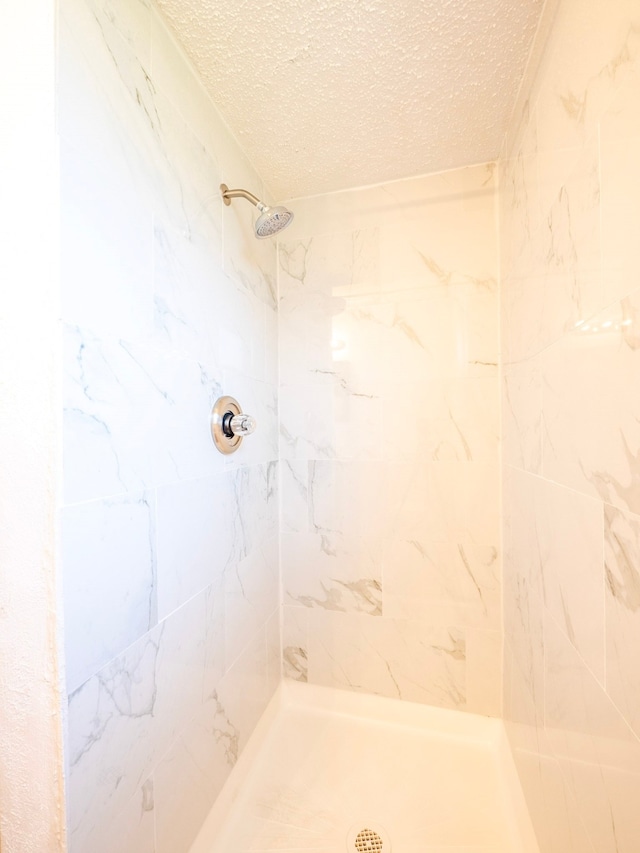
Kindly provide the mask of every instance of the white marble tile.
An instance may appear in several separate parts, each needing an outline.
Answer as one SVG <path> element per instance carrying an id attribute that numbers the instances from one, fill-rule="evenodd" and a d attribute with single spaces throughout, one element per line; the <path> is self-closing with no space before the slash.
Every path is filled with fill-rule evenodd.
<path id="1" fill-rule="evenodd" d="M 159 173 L 156 182 L 159 199 L 154 206 L 157 218 L 181 231 L 186 238 L 203 248 L 220 265 L 222 260 L 223 208 L 219 187 L 222 180 L 221 166 L 215 157 L 193 133 L 172 103 L 153 88 L 153 107 L 157 124 L 154 151 Z"/>
<path id="2" fill-rule="evenodd" d="M 605 505 L 606 636 L 606 690 L 638 737 L 640 737 L 640 680 L 637 663 L 637 651 L 640 640 L 640 518 Z"/>
<path id="3" fill-rule="evenodd" d="M 238 730 L 229 719 L 215 691 L 204 703 L 183 735 L 182 740 L 191 757 L 205 776 L 208 787 L 217 795 L 240 755 L 240 736 Z"/>
<path id="4" fill-rule="evenodd" d="M 548 619 L 545 625 L 547 694 L 545 704 L 545 723 L 553 749 L 558 757 L 569 786 L 578 802 L 579 810 L 595 849 L 613 853 L 630 853 L 635 850 L 640 832 L 640 818 L 637 807 L 640 790 L 640 743 L 610 700 L 553 621 Z"/>
<path id="5" fill-rule="evenodd" d="M 156 768 L 154 775 L 156 795 L 156 818 L 157 836 L 156 853 L 188 853 L 190 847 L 210 809 L 217 792 L 212 791 L 206 775 L 199 766 L 200 755 L 194 756 L 185 744 L 182 738 L 178 738 Z"/>
<path id="6" fill-rule="evenodd" d="M 536 729 L 542 729 L 544 723 L 544 706 L 543 702 L 536 705 L 534 698 L 529 690 L 526 677 L 519 666 L 515 653 L 511 646 L 511 636 L 505 636 L 503 646 L 503 718 L 505 722 L 506 730 L 514 751 L 517 741 L 527 740 L 533 743 L 533 739 L 537 738 Z"/>
<path id="7" fill-rule="evenodd" d="M 308 640 L 307 619 L 308 613 L 306 608 L 283 605 L 282 610 L 282 669 L 284 678 L 304 682 L 308 682 Z"/>
<path id="8" fill-rule="evenodd" d="M 583 147 L 535 154 L 530 167 L 515 176 L 520 183 L 515 199 L 508 189 L 504 192 L 502 224 L 510 233 L 504 272 L 503 303 L 503 353 L 508 362 L 518 362 L 537 354 L 577 323 L 587 319 L 603 306 L 603 289 L 600 268 L 600 197 L 599 164 L 597 139 Z M 520 155 L 521 161 L 526 165 L 531 158 Z"/>
<path id="9" fill-rule="evenodd" d="M 203 703 L 203 688 L 207 651 L 207 596 L 205 591 L 192 598 L 184 605 L 167 617 L 163 622 L 156 669 L 157 701 L 155 710 L 159 734 L 159 747 L 163 749 L 181 732 L 186 728 Z"/>
<path id="10" fill-rule="evenodd" d="M 506 636 L 504 647 L 504 663 L 503 718 L 511 752 L 528 809 L 539 841 L 546 841 L 548 822 L 548 808 L 542 783 L 540 738 L 542 732 L 544 708 L 539 713 L 534 700 L 528 691 L 526 679 L 522 675 Z"/>
<path id="11" fill-rule="evenodd" d="M 540 347 L 557 337 L 562 331 L 570 328 L 578 321 L 587 319 L 604 305 L 600 270 L 600 194 L 599 149 L 596 139 L 580 148 L 546 152 L 538 157 L 538 173 L 540 200 L 543 223 L 540 250 L 544 259 L 544 292 L 545 300 L 542 326 L 540 332 Z"/>
<path id="12" fill-rule="evenodd" d="M 216 322 L 219 327 L 217 360 L 223 370 L 260 379 L 265 379 L 266 324 L 265 316 L 268 309 L 255 295 L 240 290 L 232 280 L 225 275 L 215 295 L 218 306 L 216 313 Z M 224 305 L 224 311 L 219 311 L 219 305 Z"/>
<path id="13" fill-rule="evenodd" d="M 380 286 L 379 273 L 380 264 L 379 257 L 379 228 L 372 228 L 358 231 L 336 231 L 311 237 L 305 240 L 292 241 L 288 239 L 289 230 L 278 243 L 280 274 L 280 296 L 308 293 L 320 293 L 344 296 L 376 292 Z"/>
<path id="14" fill-rule="evenodd" d="M 248 554 L 273 535 L 276 529 L 277 495 L 274 483 L 275 473 L 272 465 L 232 469 L 212 477 L 172 484 L 157 490 L 158 531 L 158 605 L 161 619 L 196 593 L 212 584 L 220 584 L 225 571 L 235 566 Z"/>
<path id="15" fill-rule="evenodd" d="M 225 654 L 228 668 L 254 638 L 255 633 L 262 628 L 279 603 L 278 551 L 277 540 L 271 539 L 253 550 L 241 560 L 228 566 L 225 572 L 224 587 L 225 593 Z"/>
<path id="16" fill-rule="evenodd" d="M 507 467 L 504 472 L 502 501 L 508 512 L 505 517 L 503 545 L 503 596 L 504 634 L 512 650 L 515 665 L 522 674 L 527 691 L 533 698 L 537 713 L 542 715 L 544 704 L 544 638 L 543 615 L 543 579 L 535 512 L 535 479 L 530 475 Z"/>
<path id="17" fill-rule="evenodd" d="M 446 707 L 466 707 L 465 671 L 466 661 L 464 633 L 454 628 L 435 628 L 415 622 L 385 619 L 314 609 L 308 615 L 309 635 L 308 664 L 309 682 L 344 688 Z M 422 677 L 426 667 L 429 671 L 429 679 Z"/>
<path id="18" fill-rule="evenodd" d="M 99 2 L 91 3 L 84 0 L 66 0 L 61 6 L 58 59 L 59 90 L 58 113 L 60 135 L 82 150 L 91 151 L 94 143 L 96 153 L 107 154 L 102 161 L 111 162 L 119 155 L 117 141 L 127 141 L 121 155 L 142 168 L 138 175 L 132 169 L 132 177 L 136 186 L 143 187 L 152 174 L 152 167 L 135 154 L 149 144 L 154 125 L 149 104 L 153 94 L 153 84 L 147 72 L 150 47 L 149 43 L 151 22 L 150 7 L 144 2 L 103 4 Z"/>
<path id="19" fill-rule="evenodd" d="M 59 110 L 61 134 L 77 150 L 87 152 L 116 168 L 120 177 L 128 176 L 139 197 L 164 220 L 197 241 L 208 240 L 211 253 L 220 256 L 222 205 L 217 190 L 220 180 L 219 168 L 167 99 L 157 91 L 148 70 L 148 61 L 138 55 L 113 27 L 103 27 L 98 17 L 79 0 L 68 0 L 62 14 L 60 64 L 61 96 Z"/>
<path id="20" fill-rule="evenodd" d="M 468 711 L 489 716 L 500 717 L 502 713 L 502 630 L 489 631 L 474 629 L 465 629 L 466 670 L 466 706 Z"/>
<path id="21" fill-rule="evenodd" d="M 168 99 L 157 90 L 149 71 L 149 62 L 109 28 L 101 27 L 99 19 L 87 12 L 74 0 L 74 7 L 64 14 L 65 49 L 62 53 L 62 90 L 61 127 L 63 137 L 71 140 L 74 146 L 89 151 L 104 152 L 104 162 L 123 165 L 139 195 L 166 224 L 171 224 L 189 239 L 206 247 L 210 255 L 221 260 L 222 205 L 218 188 L 221 180 L 220 168 L 212 152 L 196 137 Z M 85 79 L 84 90 L 75 82 L 80 68 Z M 88 106 L 95 128 L 90 129 L 84 109 Z M 176 51 L 174 66 L 183 61 Z"/>
<path id="22" fill-rule="evenodd" d="M 91 850 L 97 853 L 110 853 L 114 850 L 124 853 L 156 853 L 156 820 L 154 784 L 153 779 L 148 779 L 137 791 L 124 808 L 104 829 L 91 838 Z M 70 844 L 71 853 L 83 853 L 86 847 L 78 845 L 73 835 Z"/>
<path id="23" fill-rule="evenodd" d="M 616 98 L 616 90 L 637 61 L 638 51 L 637 26 L 637 7 L 633 0 L 622 0 L 613 8 L 603 0 L 595 0 L 586 8 L 576 0 L 562 5 L 556 17 L 544 60 L 540 72 L 538 107 L 538 133 L 541 147 L 545 149 L 566 148 L 592 138 L 597 134 L 599 121 Z"/>
<path id="24" fill-rule="evenodd" d="M 69 698 L 68 783 L 68 810 L 69 832 L 72 849 L 80 851 L 89 849 L 102 838 L 119 814 L 127 805 L 159 756 L 157 740 L 158 736 L 156 665 L 162 629 L 159 627 L 90 679 Z"/>
<path id="25" fill-rule="evenodd" d="M 151 20 L 152 16 L 150 3 L 146 0 L 134 0 L 133 4 L 125 0 L 88 0 L 87 5 L 95 17 L 96 23 L 105 34 L 105 38 L 113 39 L 119 36 L 141 60 L 147 66 L 150 54 Z"/>
<path id="26" fill-rule="evenodd" d="M 279 465 L 281 501 L 280 518 L 280 525 L 282 532 L 307 532 L 309 528 L 309 463 L 305 461 L 283 459 Z"/>
<path id="27" fill-rule="evenodd" d="M 538 478 L 535 482 L 535 520 L 544 588 L 544 602 L 548 611 L 562 628 L 595 677 L 604 685 L 605 669 L 604 635 L 605 631 L 604 597 L 603 512 L 601 502 Z"/>
<path id="28" fill-rule="evenodd" d="M 312 293 L 304 298 L 282 297 L 280 302 L 282 342 L 287 358 L 281 359 L 282 381 L 288 383 L 316 381 L 326 382 L 336 375 L 363 394 L 373 381 L 392 383 L 402 376 L 404 381 L 435 380 L 443 376 L 491 376 L 497 373 L 498 308 L 495 281 L 450 286 L 434 286 L 423 291 L 384 295 L 376 298 L 369 296 L 344 297 Z"/>
<path id="29" fill-rule="evenodd" d="M 152 221 L 150 203 L 132 182 L 128 165 L 110 161 L 101 151 L 91 152 L 78 151 L 62 138 L 61 144 L 61 273 L 64 283 L 61 312 L 65 321 L 83 326 L 100 334 L 113 334 L 128 340 L 143 339 L 151 336 L 153 315 Z"/>
<path id="30" fill-rule="evenodd" d="M 387 499 L 383 487 L 387 480 L 387 466 L 381 463 L 356 461 L 330 462 L 317 461 L 308 463 L 308 527 L 302 528 L 323 536 L 329 534 L 342 534 L 372 542 L 380 540 L 393 523 L 388 511 Z"/>
<path id="31" fill-rule="evenodd" d="M 612 65 L 616 72 L 607 79 L 602 103 L 604 108 L 599 119 L 599 129 L 604 154 L 604 145 L 611 141 L 635 138 L 640 132 L 640 110 L 637 97 L 638 87 L 638 75 L 640 68 L 640 42 L 637 9 L 630 0 L 620 6 L 620 16 L 617 21 L 607 21 L 607 25 L 615 27 L 615 37 L 614 52 L 621 43 L 623 48 L 618 52 Z M 620 163 L 625 169 L 627 163 Z"/>
<path id="32" fill-rule="evenodd" d="M 512 684 L 516 705 L 506 717 L 506 728 L 514 760 L 541 851 L 553 853 L 596 853 L 579 814 L 574 796 L 558 762 L 554 755 L 542 724 L 542 718 L 537 716 L 533 698 L 528 693 L 525 683 L 517 670 L 514 670 L 515 680 Z"/>
<path id="33" fill-rule="evenodd" d="M 635 389 L 640 361 L 640 317 L 638 309 L 640 294 L 637 290 L 633 296 L 626 298 L 585 323 L 548 350 L 543 360 L 543 406 L 544 424 L 543 471 L 545 476 L 633 512 L 640 512 L 640 495 L 637 454 L 640 437 L 638 400 Z"/>
<path id="34" fill-rule="evenodd" d="M 577 271 L 595 259 L 600 246 L 599 229 L 592 220 L 593 212 L 599 213 L 598 149 L 594 141 L 590 140 L 582 145 L 536 152 L 536 174 L 538 203 L 540 208 L 542 239 L 536 246 L 544 258 L 546 271 L 556 270 L 565 271 L 572 267 Z M 589 243 L 595 239 L 595 246 Z"/>
<path id="35" fill-rule="evenodd" d="M 545 293 L 540 281 L 541 274 L 538 272 L 525 275 L 504 275 L 502 291 L 502 311 L 503 321 L 502 340 L 504 360 L 509 364 L 518 363 L 540 354 L 541 346 L 540 342 L 543 336 L 541 331 L 544 327 Z"/>
<path id="36" fill-rule="evenodd" d="M 500 161 L 499 172 L 501 215 L 500 224 L 500 246 L 501 276 L 503 280 L 513 274 L 520 276 L 529 274 L 538 267 L 539 259 L 537 252 L 542 224 L 542 218 L 539 197 L 536 123 L 530 117 L 523 130 L 523 138 L 519 147 L 514 150 L 511 156 Z"/>
<path id="37" fill-rule="evenodd" d="M 539 364 L 537 359 L 505 367 L 502 378 L 502 453 L 504 462 L 536 474 L 541 473 L 542 457 L 542 384 Z"/>
<path id="38" fill-rule="evenodd" d="M 346 534 L 328 532 L 324 534 L 311 533 L 281 534 L 282 560 L 282 587 L 284 603 L 352 613 L 360 612 L 375 616 L 382 614 L 382 561 L 375 547 L 368 547 L 366 540 Z"/>
<path id="39" fill-rule="evenodd" d="M 421 380 L 409 382 L 399 378 L 397 382 L 384 386 L 382 393 L 382 431 L 383 441 L 380 446 L 385 458 L 404 462 L 411 461 L 467 461 L 492 462 L 497 460 L 499 428 L 499 385 L 497 377 L 438 378 L 428 382 Z M 396 434 L 397 440 L 390 442 L 383 439 Z"/>
<path id="40" fill-rule="evenodd" d="M 384 482 L 386 525 L 379 528 L 393 537 L 423 541 L 493 545 L 498 541 L 499 522 L 497 501 L 499 482 L 499 473 L 497 464 L 476 463 L 436 462 L 436 463 L 388 465 Z"/>
<path id="41" fill-rule="evenodd" d="M 432 625 L 472 626 L 497 629 L 500 623 L 501 605 L 500 562 L 496 546 L 432 541 L 418 538 L 406 539 L 393 538 L 385 546 L 383 554 L 383 613 L 386 617 L 416 620 Z"/>
<path id="42" fill-rule="evenodd" d="M 231 750 L 230 759 L 237 758 L 247 741 L 271 697 L 267 668 L 267 655 L 266 630 L 259 630 L 225 674 L 211 695 L 207 697 L 206 702 L 213 702 L 216 714 L 216 728 L 223 730 L 222 739 L 227 749 Z"/>
<path id="43" fill-rule="evenodd" d="M 283 459 L 381 459 L 385 449 L 384 435 L 385 425 L 383 420 L 384 406 L 381 395 L 376 393 L 367 384 L 365 391 L 359 391 L 357 386 L 350 386 L 344 377 L 331 373 L 331 384 L 311 385 L 281 385 L 279 399 L 280 429 L 280 452 Z"/>
<path id="44" fill-rule="evenodd" d="M 376 384 L 385 377 L 388 366 L 382 350 L 385 317 L 374 315 L 379 300 L 368 294 L 358 294 L 346 297 L 323 291 L 286 289 L 282 287 L 279 303 L 280 380 L 284 384 L 333 385 L 337 380 L 347 390 L 361 394 L 374 394 Z"/>
<path id="45" fill-rule="evenodd" d="M 242 542 L 234 541 L 228 502 L 220 499 L 224 496 L 228 499 L 231 491 L 231 477 L 227 474 L 220 474 L 213 477 L 171 484 L 157 489 L 157 518 L 158 606 L 161 619 L 188 600 L 191 596 L 212 585 L 216 588 L 221 585 L 224 571 L 232 562 L 242 548 Z"/>
<path id="46" fill-rule="evenodd" d="M 61 515 L 65 632 L 66 689 L 70 694 L 87 679 L 153 627 L 157 620 L 157 597 L 155 519 L 155 502 L 152 492 L 135 496 L 92 502 L 64 508 Z"/>
<path id="47" fill-rule="evenodd" d="M 260 359 L 261 372 L 258 376 L 266 382 L 277 386 L 279 381 L 279 318 L 277 305 L 273 307 L 265 306 L 264 315 L 264 347 L 261 353 L 257 347 L 254 347 L 254 358 L 256 362 Z"/>
<path id="48" fill-rule="evenodd" d="M 498 308 L 496 283 L 490 279 L 449 287 L 445 285 L 427 289 L 418 300 L 409 295 L 390 302 L 374 306 L 371 311 L 372 321 L 382 326 L 380 345 L 384 354 L 384 377 L 392 383 L 398 375 L 408 379 L 436 379 L 443 376 L 491 376 L 497 373 Z"/>
<path id="49" fill-rule="evenodd" d="M 383 224 L 378 228 L 380 280 L 381 288 L 427 287 L 440 284 L 452 285 L 465 284 L 474 281 L 494 281 L 498 243 L 493 220 L 494 192 L 494 173 L 487 170 L 485 183 L 467 195 L 453 191 L 433 200 L 431 206 L 425 205 L 420 216 L 391 224 Z M 461 228 L 466 238 L 462 244 L 459 238 Z"/>
<path id="50" fill-rule="evenodd" d="M 227 664 L 227 657 L 225 645 L 225 636 L 226 632 L 225 615 L 224 573 L 205 590 L 205 653 L 203 687 L 203 699 L 210 697 L 224 674 Z"/>
<path id="51" fill-rule="evenodd" d="M 211 440 L 209 426 L 210 409 L 221 389 L 217 378 L 199 363 L 114 339 L 100 340 L 76 327 L 66 327 L 65 331 L 64 430 L 65 474 L 65 500 L 72 502 L 149 487 L 164 482 L 203 475 L 221 469 L 223 462 Z"/>
<path id="52" fill-rule="evenodd" d="M 237 737 L 232 727 L 226 719 L 218 702 L 214 698 L 207 701 L 159 762 L 154 773 L 156 828 L 156 844 L 155 853 L 187 853 L 204 820 L 212 806 L 237 758 Z"/>
<path id="53" fill-rule="evenodd" d="M 277 689 L 282 679 L 282 608 L 279 602 L 266 622 L 265 630 L 266 636 L 267 680 L 267 694 L 272 697 Z"/>
<path id="54" fill-rule="evenodd" d="M 245 543 L 245 554 L 276 535 L 278 528 L 279 486 L 278 465 L 277 461 L 269 461 L 265 464 L 253 465 L 232 470 L 232 504 L 233 524 L 237 538 Z"/>
<path id="55" fill-rule="evenodd" d="M 205 650 L 205 600 L 203 594 L 179 610 L 92 677 L 69 697 L 69 811 L 70 833 L 78 850 L 90 849 L 94 839 L 100 839 L 132 797 L 169 744 L 190 720 L 201 705 Z"/>
<path id="56" fill-rule="evenodd" d="M 231 312 L 234 288 L 221 271 L 219 263 L 209 250 L 198 245 L 182 232 L 156 219 L 154 223 L 153 238 L 153 338 L 158 347 L 166 348 L 210 366 L 224 366 L 220 359 L 222 326 L 220 315 L 220 304 L 224 302 L 227 311 Z M 251 317 L 251 307 L 245 306 L 246 317 Z"/>
<path id="57" fill-rule="evenodd" d="M 517 362 L 537 354 L 581 320 L 585 320 L 602 307 L 603 292 L 600 271 L 600 184 L 597 140 L 577 148 L 538 152 L 536 138 L 531 154 L 520 151 L 503 166 L 503 191 L 501 230 L 504 235 L 502 264 L 503 286 L 503 354 L 507 362 Z"/>
<path id="58" fill-rule="evenodd" d="M 288 383 L 312 382 L 317 385 L 337 380 L 346 388 L 360 394 L 372 393 L 371 383 L 384 379 L 395 382 L 399 376 L 423 378 L 425 374 L 437 377 L 434 361 L 446 363 L 443 370 L 464 375 L 490 369 L 483 362 L 496 363 L 495 309 L 495 282 L 490 275 L 448 277 L 441 270 L 436 274 L 420 259 L 424 274 L 408 282 L 401 281 L 394 284 L 395 293 L 379 293 L 371 267 L 376 268 L 376 240 L 370 241 L 356 233 L 326 235 L 280 246 L 281 289 L 280 294 L 282 355 L 281 360 L 282 382 Z M 490 207 L 484 210 L 484 225 L 491 222 Z M 388 250 L 393 246 L 393 231 L 388 237 Z M 493 333 L 493 350 L 485 335 Z"/>
<path id="59" fill-rule="evenodd" d="M 640 171 L 636 155 L 640 141 L 640 120 L 636 118 L 635 137 L 620 132 L 617 121 L 609 131 L 612 121 L 604 124 L 600 149 L 601 182 L 602 260 L 604 291 L 607 302 L 625 297 L 637 289 L 638 285 L 637 271 L 640 266 L 640 253 L 634 225 L 640 215 L 640 203 L 637 191 L 640 180 Z M 635 92 L 629 91 L 629 107 L 637 102 L 639 86 L 637 82 L 638 68 L 640 64 L 640 48 L 637 48 Z"/>

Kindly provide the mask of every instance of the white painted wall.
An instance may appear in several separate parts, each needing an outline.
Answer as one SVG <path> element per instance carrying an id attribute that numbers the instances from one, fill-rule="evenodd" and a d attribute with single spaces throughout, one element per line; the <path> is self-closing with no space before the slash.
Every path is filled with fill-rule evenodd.
<path id="1" fill-rule="evenodd" d="M 58 165 L 55 129 L 55 2 L 51 0 L 28 0 L 3 5 L 0 26 L 0 79 L 2 83 L 2 112 L 0 118 L 0 455 L 0 830 L 2 853 L 53 853 L 64 850 L 63 761 L 58 643 L 56 506 L 60 451 L 59 363 Z"/>

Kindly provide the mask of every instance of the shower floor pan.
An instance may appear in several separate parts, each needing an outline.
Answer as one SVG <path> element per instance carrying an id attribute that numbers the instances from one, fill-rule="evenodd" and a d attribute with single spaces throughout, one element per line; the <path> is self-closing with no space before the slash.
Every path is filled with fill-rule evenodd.
<path id="1" fill-rule="evenodd" d="M 332 853 L 367 851 L 402 853 L 539 853 L 500 720 L 375 697 L 288 682 L 280 686 L 189 853 L 261 853 L 265 851 Z"/>

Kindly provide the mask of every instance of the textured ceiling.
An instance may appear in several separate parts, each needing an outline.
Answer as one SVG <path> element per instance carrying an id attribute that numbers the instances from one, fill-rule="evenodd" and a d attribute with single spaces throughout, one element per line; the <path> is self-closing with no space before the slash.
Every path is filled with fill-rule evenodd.
<path id="1" fill-rule="evenodd" d="M 208 90 L 252 162 L 273 193 L 281 199 L 359 186 L 487 161 L 496 157 L 512 111 L 544 0 L 159 0 L 159 5 L 196 66 Z"/>

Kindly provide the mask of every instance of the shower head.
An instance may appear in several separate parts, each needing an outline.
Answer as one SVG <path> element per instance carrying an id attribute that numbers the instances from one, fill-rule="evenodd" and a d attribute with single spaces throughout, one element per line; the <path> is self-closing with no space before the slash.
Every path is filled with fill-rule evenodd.
<path id="1" fill-rule="evenodd" d="M 241 189 L 230 190 L 225 184 L 221 184 L 220 188 L 225 205 L 231 205 L 231 198 L 245 198 L 257 207 L 261 214 L 256 221 L 254 226 L 255 236 L 260 239 L 272 236 L 287 227 L 293 219 L 293 213 L 283 206 L 269 207 L 248 191 Z"/>
<path id="2" fill-rule="evenodd" d="M 283 206 L 279 206 L 271 208 L 265 206 L 254 227 L 257 238 L 262 239 L 274 235 L 288 226 L 293 218 L 293 213 Z"/>

